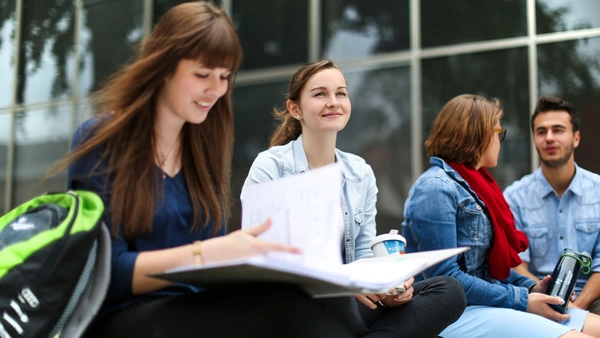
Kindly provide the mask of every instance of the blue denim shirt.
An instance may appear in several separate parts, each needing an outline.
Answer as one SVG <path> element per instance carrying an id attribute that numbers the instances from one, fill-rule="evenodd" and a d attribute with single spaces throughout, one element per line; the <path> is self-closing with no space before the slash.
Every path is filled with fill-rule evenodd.
<path id="1" fill-rule="evenodd" d="M 568 188 L 560 198 L 548 182 L 540 169 L 522 178 L 506 188 L 504 193 L 513 213 L 517 227 L 525 232 L 529 240 L 530 249 L 520 254 L 523 261 L 529 263 L 529 269 L 532 273 L 540 278 L 552 273 L 564 248 L 568 248 L 578 251 L 586 251 L 593 256 L 591 271 L 600 273 L 600 176 L 575 165 L 575 175 Z M 575 289 L 579 293 L 591 274 L 587 275 L 580 273 Z"/>
<path id="2" fill-rule="evenodd" d="M 470 250 L 427 269 L 420 277 L 425 278 L 443 275 L 452 276 L 460 282 L 464 289 L 468 305 L 484 305 L 494 307 L 511 308 L 525 312 L 528 302 L 528 288 L 536 283 L 530 279 L 522 276 L 511 270 L 510 276 L 504 280 L 496 280 L 489 277 L 488 255 L 493 234 L 492 226 L 487 215 L 487 208 L 458 173 L 449 165 L 440 158 L 432 157 L 429 162 L 434 165 L 421 175 L 411 188 L 405 204 L 404 214 L 403 233 L 407 240 L 407 252 L 424 251 L 468 246 Z"/>
<path id="3" fill-rule="evenodd" d="M 377 190 L 374 173 L 371 168 L 361 157 L 335 149 L 336 161 L 340 163 L 343 176 L 343 190 L 342 207 L 344 226 L 344 240 L 343 245 L 345 253 L 344 262 L 349 263 L 359 259 L 373 256 L 370 246 L 370 242 L 376 234 L 376 225 L 375 221 L 376 211 Z M 248 185 L 265 182 L 308 171 L 308 164 L 302 141 L 302 135 L 299 138 L 284 145 L 273 147 L 260 153 L 255 160 L 244 183 L 244 187 Z M 244 188 L 242 188 L 241 199 L 243 204 Z"/>

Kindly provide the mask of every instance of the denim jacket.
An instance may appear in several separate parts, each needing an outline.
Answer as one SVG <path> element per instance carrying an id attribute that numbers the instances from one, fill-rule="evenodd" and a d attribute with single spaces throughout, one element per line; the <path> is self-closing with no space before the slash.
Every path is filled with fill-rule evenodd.
<path id="1" fill-rule="evenodd" d="M 349 263 L 362 258 L 372 257 L 373 253 L 370 248 L 370 241 L 376 234 L 376 225 L 375 221 L 376 211 L 377 190 L 374 173 L 371 168 L 361 157 L 335 149 L 336 161 L 340 163 L 343 176 L 343 190 L 342 207 L 344 226 L 344 240 L 343 245 L 345 253 L 344 262 Z M 243 186 L 265 182 L 308 171 L 308 164 L 301 137 L 284 145 L 273 147 L 259 154 L 252 165 Z M 244 188 L 242 188 L 241 199 L 243 203 Z"/>
<path id="2" fill-rule="evenodd" d="M 427 269 L 421 277 L 426 278 L 443 275 L 452 276 L 460 282 L 464 289 L 468 305 L 484 305 L 494 307 L 511 308 L 525 312 L 528 302 L 528 288 L 536 283 L 532 280 L 522 276 L 511 270 L 509 278 L 502 280 L 492 279 L 489 274 L 488 257 L 493 235 L 493 228 L 487 215 L 488 211 L 486 206 L 458 173 L 448 164 L 440 158 L 432 157 L 429 162 L 433 165 L 421 175 L 411 188 L 405 204 L 403 231 L 408 243 L 406 251 L 424 251 L 468 246 L 471 250 Z"/>
<path id="3" fill-rule="evenodd" d="M 575 165 L 575 175 L 568 188 L 561 197 L 558 196 L 539 168 L 531 174 L 525 176 L 505 189 L 504 195 L 510 206 L 515 218 L 516 226 L 527 234 L 530 248 L 520 255 L 523 261 L 528 263 L 529 270 L 539 277 L 551 274 L 560 257 L 563 249 L 568 248 L 578 251 L 587 251 L 592 257 L 591 272 L 600 272 L 600 193 L 600 176 Z M 580 273 L 575 289 L 579 293 L 591 275 Z"/>

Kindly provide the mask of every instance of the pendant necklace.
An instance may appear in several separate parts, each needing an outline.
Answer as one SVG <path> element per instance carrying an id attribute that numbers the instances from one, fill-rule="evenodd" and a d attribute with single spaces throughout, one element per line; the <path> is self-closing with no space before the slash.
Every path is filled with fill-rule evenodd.
<path id="1" fill-rule="evenodd" d="M 159 159 L 160 168 L 162 172 L 162 178 L 165 179 L 166 179 L 166 171 L 164 170 L 164 166 L 167 160 L 174 148 L 176 143 L 177 143 L 177 138 L 166 155 L 163 155 L 162 152 L 163 151 L 159 151 L 163 158 L 162 160 Z"/>

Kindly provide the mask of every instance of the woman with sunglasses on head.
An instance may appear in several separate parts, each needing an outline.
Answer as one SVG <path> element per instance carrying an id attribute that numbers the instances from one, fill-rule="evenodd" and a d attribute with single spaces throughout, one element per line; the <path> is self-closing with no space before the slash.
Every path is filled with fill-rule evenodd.
<path id="1" fill-rule="evenodd" d="M 270 228 L 270 222 L 225 234 L 231 197 L 229 186 L 233 148 L 233 116 L 231 106 L 232 85 L 242 57 L 241 46 L 233 25 L 225 13 L 208 2 L 196 1 L 178 5 L 167 12 L 144 41 L 138 58 L 114 77 L 95 98 L 101 113 L 78 128 L 73 138 L 71 153 L 57 165 L 57 170 L 69 166 L 69 179 L 75 179 L 70 188 L 93 190 L 101 196 L 106 208 L 104 219 L 112 234 L 111 281 L 101 312 L 87 332 L 86 337 L 352 337 L 351 329 L 334 314 L 324 308 L 303 291 L 292 285 L 263 283 L 226 285 L 204 289 L 185 284 L 167 282 L 149 276 L 176 267 L 206 264 L 275 251 L 299 253 L 297 248 L 261 240 L 256 237 Z"/>
<path id="2" fill-rule="evenodd" d="M 278 124 L 270 142 L 271 148 L 259 154 L 252 165 L 244 186 L 261 183 L 300 173 L 336 162 L 340 164 L 343 177 L 339 212 L 344 223 L 330 225 L 339 229 L 339 245 L 344 263 L 374 256 L 369 246 L 376 233 L 375 218 L 376 214 L 377 188 L 374 174 L 370 166 L 361 157 L 336 149 L 337 133 L 345 127 L 351 115 L 351 104 L 345 78 L 337 65 L 328 59 L 302 66 L 291 78 L 284 110 L 274 109 Z M 359 327 L 356 332 L 363 332 L 365 337 L 437 337 L 438 333 L 460 316 L 465 305 L 460 285 L 450 277 L 439 277 L 413 284 L 413 277 L 405 283 L 406 292 L 400 293 L 390 289 L 390 294 L 365 294 L 350 298 L 323 300 L 328 307 L 337 307 L 343 305 L 348 314 L 347 318 Z M 242 204 L 244 194 L 242 189 Z"/>
<path id="3" fill-rule="evenodd" d="M 439 334 L 445 338 L 482 337 L 600 337 L 600 317 L 579 309 L 571 308 L 566 315 L 555 311 L 548 304 L 562 304 L 562 299 L 544 294 L 549 277 L 538 284 L 529 278 L 520 275 L 511 269 L 521 263 L 518 253 L 526 250 L 528 243 L 525 234 L 516 229 L 511 211 L 498 185 L 486 169 L 496 167 L 501 144 L 507 131 L 500 126 L 503 112 L 500 102 L 496 99 L 487 99 L 480 96 L 465 94 L 453 98 L 441 109 L 425 144 L 430 158 L 431 167 L 419 177 L 412 187 L 405 203 L 404 233 L 408 243 L 408 251 L 424 251 L 468 246 L 470 250 L 433 267 L 425 271 L 421 277 L 452 276 L 460 282 L 464 289 L 468 305 L 462 317 Z"/>

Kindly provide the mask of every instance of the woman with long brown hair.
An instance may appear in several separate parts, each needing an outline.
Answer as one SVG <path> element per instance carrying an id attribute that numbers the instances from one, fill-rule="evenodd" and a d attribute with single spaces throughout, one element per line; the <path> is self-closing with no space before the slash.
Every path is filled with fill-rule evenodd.
<path id="1" fill-rule="evenodd" d="M 233 141 L 233 123 L 230 94 L 242 54 L 238 37 L 230 20 L 221 10 L 206 2 L 193 2 L 176 6 L 164 15 L 142 45 L 139 57 L 111 79 L 95 97 L 100 114 L 78 128 L 73 138 L 72 152 L 58 164 L 57 170 L 69 166 L 69 181 L 86 183 L 71 184 L 71 188 L 88 189 L 99 193 L 106 205 L 105 221 L 112 231 L 112 262 L 110 287 L 100 315 L 86 334 L 91 337 L 182 337 L 186 336 L 305 337 L 351 336 L 348 330 L 335 315 L 316 305 L 309 296 L 292 286 L 278 285 L 238 285 L 201 290 L 188 285 L 178 285 L 152 278 L 147 275 L 179 266 L 208 263 L 273 251 L 298 252 L 296 248 L 256 239 L 271 226 L 269 221 L 250 229 L 225 234 L 225 225 L 230 209 L 230 171 Z"/>

